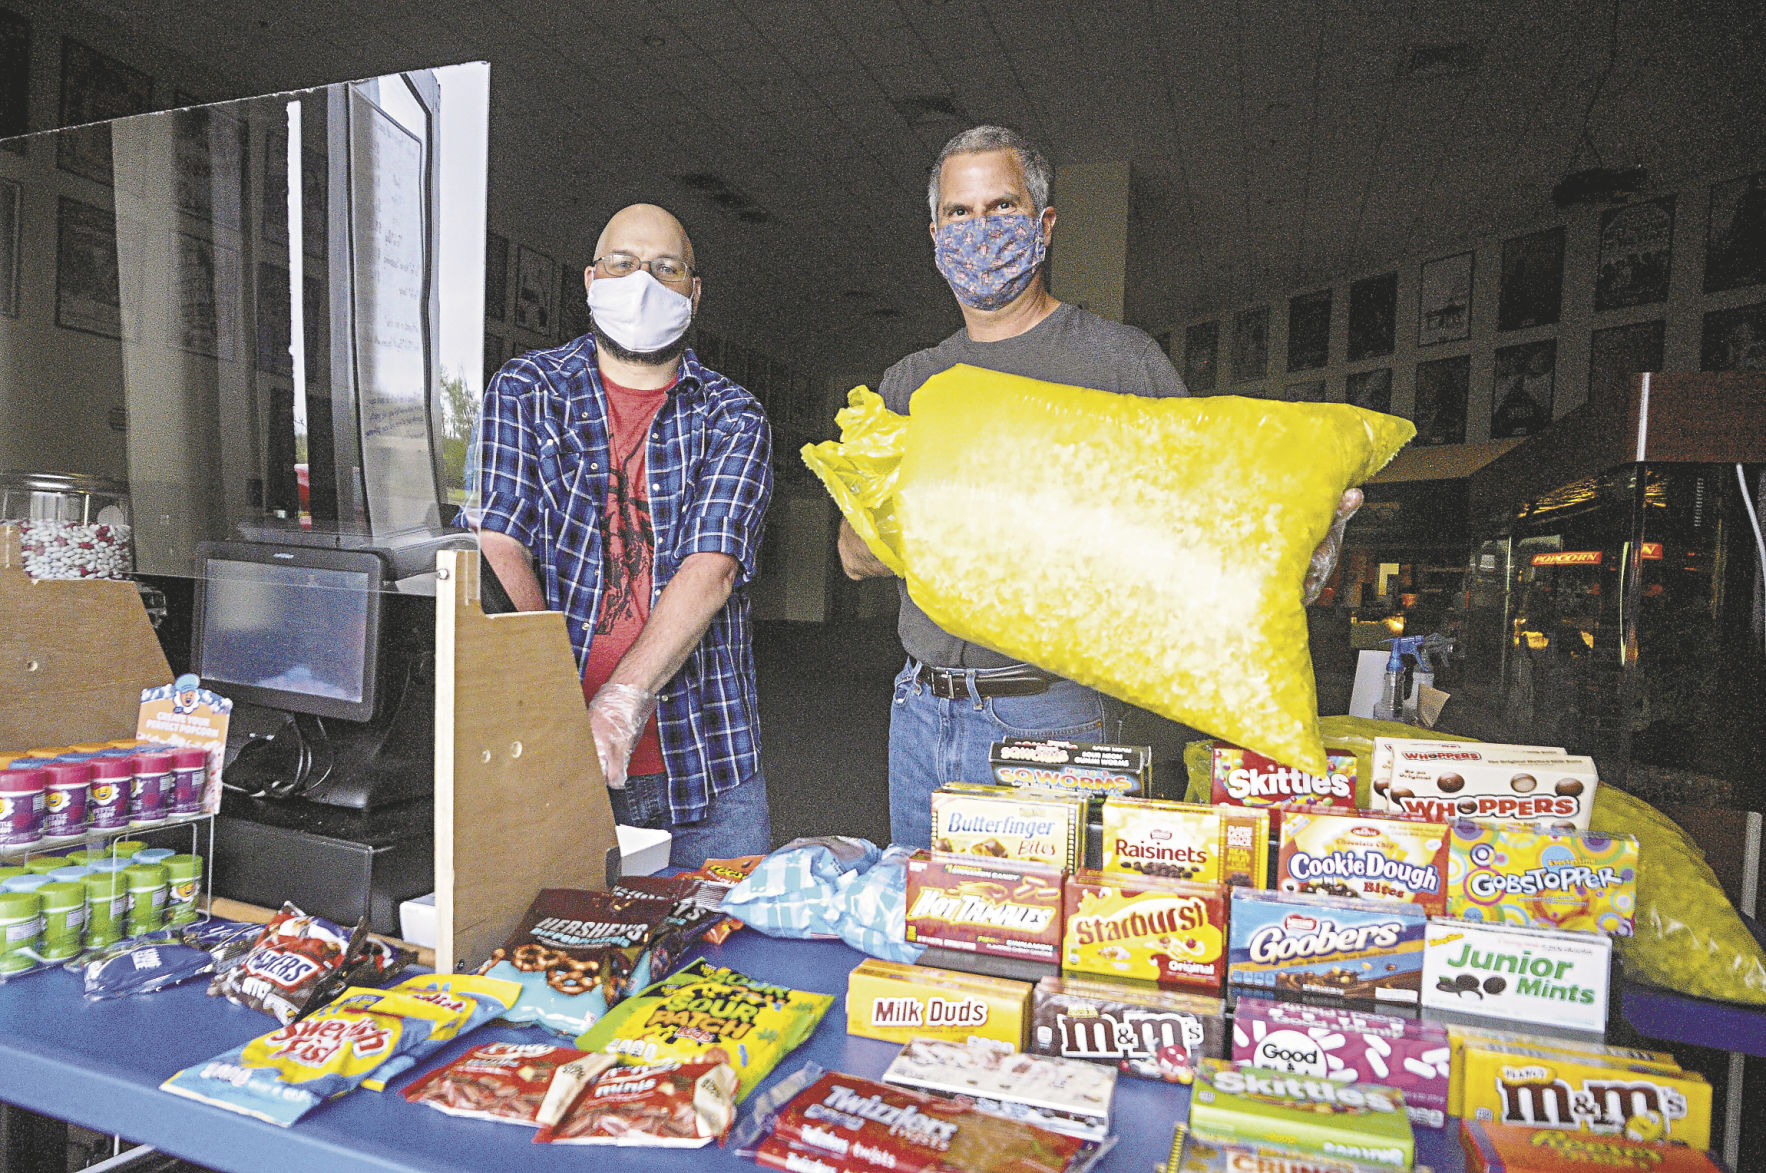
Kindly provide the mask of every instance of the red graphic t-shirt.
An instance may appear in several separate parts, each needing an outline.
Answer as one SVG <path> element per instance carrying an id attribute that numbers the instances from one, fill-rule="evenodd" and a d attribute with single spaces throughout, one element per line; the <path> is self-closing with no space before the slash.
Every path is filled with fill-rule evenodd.
<path id="1" fill-rule="evenodd" d="M 584 668 L 583 689 L 587 700 L 605 683 L 636 640 L 650 614 L 655 542 L 646 471 L 646 443 L 652 422 L 674 384 L 658 390 L 630 389 L 617 384 L 602 374 L 607 404 L 611 468 L 605 505 L 602 580 L 605 585 Z M 627 772 L 631 777 L 665 770 L 654 714 L 632 752 Z"/>

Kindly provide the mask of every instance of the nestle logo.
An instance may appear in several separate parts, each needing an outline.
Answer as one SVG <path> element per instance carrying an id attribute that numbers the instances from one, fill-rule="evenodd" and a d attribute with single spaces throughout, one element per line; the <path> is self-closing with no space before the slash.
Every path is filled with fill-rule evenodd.
<path id="1" fill-rule="evenodd" d="M 1156 829 L 1149 832 L 1148 838 L 1157 841 L 1169 840 L 1173 837 L 1170 831 L 1162 829 Z"/>
<path id="2" fill-rule="evenodd" d="M 1317 929 L 1318 924 L 1317 919 L 1297 914 L 1291 914 L 1284 918 L 1283 927 L 1286 931 L 1295 932 L 1310 933 Z"/>

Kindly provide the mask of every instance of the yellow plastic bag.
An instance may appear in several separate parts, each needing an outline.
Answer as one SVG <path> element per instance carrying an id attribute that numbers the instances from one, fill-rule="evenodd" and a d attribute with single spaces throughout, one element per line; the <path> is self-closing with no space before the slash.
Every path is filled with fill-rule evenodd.
<path id="1" fill-rule="evenodd" d="M 1301 592 L 1312 551 L 1326 535 L 1342 492 L 1374 475 L 1415 433 L 1408 421 L 1345 405 L 1282 403 L 1233 397 L 1154 399 L 1090 391 L 959 365 L 928 380 L 916 393 L 906 428 L 868 390 L 855 390 L 840 417 L 843 441 L 805 447 L 803 457 L 877 556 L 906 578 L 912 599 L 947 631 L 1314 773 L 1325 768 Z"/>
<path id="2" fill-rule="evenodd" d="M 1699 848 L 1676 823 L 1644 801 L 1609 785 L 1597 789 L 1590 829 L 1601 833 L 1631 835 L 1639 842 L 1634 936 L 1616 941 L 1629 977 L 1681 993 L 1730 1001 L 1766 1004 L 1766 954 L 1737 914 Z M 1394 722 L 1339 716 L 1321 718 L 1319 724 L 1327 747 L 1354 751 L 1358 758 L 1358 805 L 1367 806 L 1371 781 L 1371 748 L 1375 736 L 1475 741 Z M 1210 740 L 1195 740 L 1184 747 L 1189 801 L 1208 802 L 1211 792 Z"/>

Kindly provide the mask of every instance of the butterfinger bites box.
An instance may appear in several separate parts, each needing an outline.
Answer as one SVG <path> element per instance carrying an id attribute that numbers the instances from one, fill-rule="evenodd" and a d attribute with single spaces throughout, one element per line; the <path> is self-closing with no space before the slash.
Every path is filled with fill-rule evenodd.
<path id="1" fill-rule="evenodd" d="M 1407 1112 L 1414 1124 L 1438 1129 L 1447 1125 L 1452 1051 L 1447 1030 L 1437 1023 L 1334 1007 L 1286 1003 L 1241 996 L 1234 1007 L 1232 1059 L 1240 1063 L 1293 1074 L 1327 1078 L 1337 1082 L 1379 1084 L 1398 1088 L 1404 1093 Z"/>
<path id="2" fill-rule="evenodd" d="M 1251 750 L 1217 741 L 1211 751 L 1211 802 L 1217 805 L 1270 806 L 1322 806 L 1353 810 L 1357 802 L 1358 760 L 1353 752 L 1327 749 L 1328 773 L 1316 776 L 1278 763 Z"/>
<path id="3" fill-rule="evenodd" d="M 1265 888 L 1268 868 L 1269 812 L 1264 810 L 1113 797 L 1102 805 L 1103 841 L 1101 871 L 1113 874 L 1140 875 Z"/>
<path id="4" fill-rule="evenodd" d="M 1093 800 L 1111 795 L 1145 793 L 1150 787 L 1152 747 L 1030 739 L 1008 739 L 991 745 L 990 764 L 995 782 L 1003 786 L 1026 787 L 1076 793 Z"/>
<path id="5" fill-rule="evenodd" d="M 1061 962 L 1063 971 L 1092 974 L 1109 978 L 1141 980 L 1211 993 L 1219 993 L 1226 966 L 1227 887 L 1217 884 L 1202 884 L 1082 871 L 1067 878 L 1065 893 L 1065 924 Z"/>
<path id="6" fill-rule="evenodd" d="M 1289 1074 L 1210 1058 L 1203 1061 L 1191 1094 L 1189 1128 L 1199 1139 L 1261 1145 L 1386 1168 L 1411 1170 L 1415 1155 L 1414 1138 L 1401 1091 L 1380 1085 L 1338 1083 L 1329 1079 Z"/>
<path id="7" fill-rule="evenodd" d="M 1457 1117 L 1464 1117 L 1464 1058 L 1467 1047 L 1522 1047 L 1532 1051 L 1577 1058 L 1592 1064 L 1639 1067 L 1670 1073 L 1682 1070 L 1672 1055 L 1666 1052 L 1620 1047 L 1593 1042 L 1550 1038 L 1472 1027 L 1450 1022 L 1446 1024 L 1452 1049 L 1452 1073 L 1449 1088 L 1448 1113 Z"/>
<path id="8" fill-rule="evenodd" d="M 962 1042 L 972 1039 L 992 1040 L 1024 1051 L 1030 1006 L 1031 988 L 1027 983 L 868 958 L 850 972 L 846 1001 L 848 1034 L 894 1042 L 925 1038 Z"/>
<path id="9" fill-rule="evenodd" d="M 1280 998 L 1320 995 L 1346 1000 L 1415 1005 L 1419 997 L 1427 915 L 1421 907 L 1407 902 L 1354 900 L 1233 888 L 1228 981 L 1235 987 Z"/>
<path id="10" fill-rule="evenodd" d="M 1051 965 L 1059 963 L 1062 939 L 1063 877 L 1060 867 L 1014 860 L 984 860 L 919 852 L 908 860 L 906 883 L 906 939 L 914 944 L 1024 960 Z"/>
<path id="11" fill-rule="evenodd" d="M 1544 751 L 1539 754 L 1520 754 L 1511 748 L 1486 746 L 1475 743 L 1412 743 L 1394 739 L 1384 751 L 1391 764 L 1389 772 L 1379 776 L 1369 798 L 1374 808 L 1414 814 L 1442 823 L 1458 818 L 1547 825 L 1567 829 L 1588 830 L 1599 775 L 1592 758 Z"/>
<path id="12" fill-rule="evenodd" d="M 1312 893 L 1342 897 L 1409 901 L 1438 916 L 1445 910 L 1447 897 L 1448 842 L 1446 825 L 1360 812 L 1340 813 L 1291 810 L 1284 812 L 1274 889 L 1288 893 Z"/>
<path id="13" fill-rule="evenodd" d="M 1635 1141 L 1616 1136 L 1598 1136 L 1467 1120 L 1462 1122 L 1461 1137 L 1468 1173 L 1600 1173 L 1605 1170 L 1633 1173 L 1725 1173 L 1724 1168 L 1707 1152 L 1682 1145 L 1666 1145 Z"/>
<path id="14" fill-rule="evenodd" d="M 1614 1135 L 1645 1142 L 1681 1142 L 1701 1150 L 1710 1146 L 1712 1091 L 1702 1076 L 1688 1072 L 1668 1073 L 1637 1065 L 1607 1065 L 1527 1048 L 1468 1045 L 1464 1052 L 1464 1119 L 1596 1135 Z"/>
<path id="15" fill-rule="evenodd" d="M 1139 982 L 1099 980 L 1070 976 L 1042 978 L 1034 990 L 1031 1049 L 1038 1053 L 1113 1065 L 1124 1075 L 1188 1084 L 1201 1058 L 1220 1055 L 1225 1041 L 1225 1006 L 1219 998 L 1180 993 Z"/>
<path id="16" fill-rule="evenodd" d="M 931 795 L 932 849 L 937 852 L 1044 863 L 1068 872 L 1079 866 L 1083 856 L 1087 800 L 1083 796 L 982 785 L 955 783 L 942 787 Z"/>
<path id="17" fill-rule="evenodd" d="M 1480 922 L 1551 929 L 1596 931 L 1618 936 L 1632 935 L 1636 902 L 1637 842 L 1633 837 L 1458 820 L 1449 829 L 1447 912 L 1450 917 Z"/>

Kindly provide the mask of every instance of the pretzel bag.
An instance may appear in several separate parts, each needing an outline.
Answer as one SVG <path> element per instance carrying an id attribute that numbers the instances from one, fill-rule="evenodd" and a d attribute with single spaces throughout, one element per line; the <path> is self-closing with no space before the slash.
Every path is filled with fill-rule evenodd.
<path id="1" fill-rule="evenodd" d="M 653 974 L 666 972 L 673 960 L 672 950 L 679 938 L 672 915 L 676 901 L 665 897 L 627 896 L 570 889 L 544 889 L 538 894 L 517 929 L 480 970 L 483 975 L 515 982 L 521 987 L 520 1000 L 502 1016 L 515 1024 L 533 1023 L 569 1037 L 582 1033 L 631 992 L 650 983 Z"/>
<path id="2" fill-rule="evenodd" d="M 877 557 L 905 578 L 912 599 L 945 630 L 1315 774 L 1326 773 L 1301 590 L 1315 549 L 1328 534 L 1342 492 L 1371 478 L 1416 432 L 1408 421 L 1342 404 L 1283 403 L 1229 396 L 1159 399 L 1104 393 L 959 365 L 930 378 L 916 393 L 906 423 L 861 387 L 838 417 L 843 439 L 804 447 L 802 456 Z"/>

